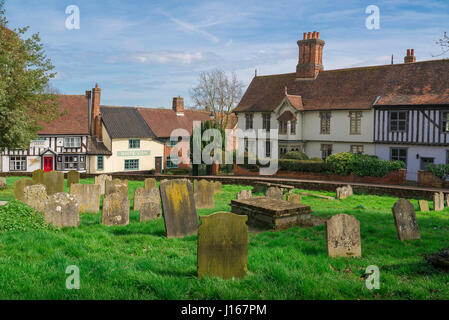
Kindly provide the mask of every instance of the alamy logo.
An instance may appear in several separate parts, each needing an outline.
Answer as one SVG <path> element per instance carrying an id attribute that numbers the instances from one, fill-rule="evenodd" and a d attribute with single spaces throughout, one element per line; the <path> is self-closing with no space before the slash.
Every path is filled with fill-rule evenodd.
<path id="1" fill-rule="evenodd" d="M 70 274 L 66 279 L 66 288 L 70 290 L 76 289 L 80 289 L 80 272 L 79 268 L 75 265 L 71 265 L 67 267 L 65 272 L 66 274 Z"/>
<path id="2" fill-rule="evenodd" d="M 368 30 L 376 30 L 380 29 L 380 10 L 378 6 L 374 5 L 370 5 L 366 7 L 365 13 L 370 15 L 366 18 L 365 23 L 365 25 Z"/>
<path id="3" fill-rule="evenodd" d="M 380 284 L 379 280 L 380 276 L 380 272 L 378 266 L 374 265 L 371 265 L 366 268 L 366 272 L 365 272 L 368 276 L 365 282 L 366 282 L 366 286 L 368 290 L 378 289 L 380 288 Z"/>
<path id="4" fill-rule="evenodd" d="M 66 8 L 65 14 L 70 15 L 66 18 L 65 25 L 68 30 L 80 29 L 80 10 L 78 6 L 74 5 L 71 5 Z"/>

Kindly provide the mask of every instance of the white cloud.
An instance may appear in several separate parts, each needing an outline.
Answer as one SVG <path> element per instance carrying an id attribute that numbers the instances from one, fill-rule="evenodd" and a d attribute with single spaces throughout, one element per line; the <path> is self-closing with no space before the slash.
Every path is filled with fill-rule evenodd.
<path id="1" fill-rule="evenodd" d="M 152 52 L 150 53 L 140 53 L 131 55 L 129 59 L 130 61 L 140 63 L 146 63 L 169 64 L 179 64 L 188 65 L 197 60 L 201 60 L 204 58 L 201 52 L 188 53 L 190 52 L 183 53 L 179 52 L 178 53 L 174 52 Z"/>
<path id="2" fill-rule="evenodd" d="M 215 43 L 221 42 L 220 41 L 220 39 L 214 35 L 204 30 L 202 30 L 202 28 L 210 26 L 215 25 L 215 24 L 209 22 L 205 24 L 201 25 L 196 25 L 186 22 L 180 20 L 169 15 L 165 13 L 162 13 L 165 15 L 173 22 L 178 25 L 179 29 L 185 32 L 195 33 L 200 35 Z"/>

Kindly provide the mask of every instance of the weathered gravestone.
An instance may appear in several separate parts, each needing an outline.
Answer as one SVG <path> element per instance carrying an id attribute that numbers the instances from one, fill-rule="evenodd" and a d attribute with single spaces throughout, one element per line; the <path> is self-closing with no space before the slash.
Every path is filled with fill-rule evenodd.
<path id="1" fill-rule="evenodd" d="M 105 193 L 105 184 L 106 180 L 111 181 L 112 181 L 112 176 L 103 174 L 100 175 L 96 176 L 95 177 L 95 184 L 101 185 L 100 186 L 100 191 L 101 195 L 104 195 Z"/>
<path id="2" fill-rule="evenodd" d="M 343 214 L 336 214 L 326 221 L 326 229 L 327 249 L 329 257 L 361 257 L 361 246 L 360 227 L 360 223 L 354 216 Z"/>
<path id="3" fill-rule="evenodd" d="M 139 211 L 141 208 L 144 202 L 150 201 L 149 200 L 149 195 L 150 197 L 149 190 L 142 188 L 144 187 L 140 187 L 136 189 L 135 188 L 134 197 L 134 207 L 133 207 L 135 211 Z"/>
<path id="4" fill-rule="evenodd" d="M 127 180 L 125 180 L 127 184 L 119 179 L 113 179 L 112 181 L 106 180 L 105 183 L 105 195 L 108 195 L 114 193 L 119 193 L 123 195 L 124 197 L 128 198 L 128 189 Z"/>
<path id="5" fill-rule="evenodd" d="M 41 184 L 38 184 L 34 185 L 28 186 L 24 188 L 24 203 L 31 207 L 35 210 L 39 212 L 44 212 L 45 206 L 45 204 L 47 200 L 47 194 L 45 186 Z"/>
<path id="6" fill-rule="evenodd" d="M 445 194 L 446 203 L 446 207 L 447 205 L 449 208 L 449 193 L 447 194 Z"/>
<path id="7" fill-rule="evenodd" d="M 429 205 L 427 201 L 425 200 L 419 200 L 418 203 L 419 203 L 419 207 L 421 212 L 429 212 Z"/>
<path id="8" fill-rule="evenodd" d="M 237 194 L 237 200 L 241 200 L 248 199 L 252 197 L 252 191 L 250 190 L 242 190 L 238 193 Z"/>
<path id="9" fill-rule="evenodd" d="M 215 189 L 214 187 L 215 194 L 216 193 L 221 193 L 222 191 L 222 183 L 218 181 L 215 181 L 214 184 Z"/>
<path id="10" fill-rule="evenodd" d="M 3 190 L 8 188 L 7 184 L 6 179 L 5 177 L 0 177 L 0 190 Z"/>
<path id="11" fill-rule="evenodd" d="M 340 187 L 336 189 L 336 198 L 339 199 L 344 199 L 348 197 L 353 195 L 353 191 L 351 186 L 349 185 L 341 187 Z"/>
<path id="12" fill-rule="evenodd" d="M 214 208 L 214 201 L 215 187 L 214 183 L 203 179 L 201 180 L 194 180 L 194 194 L 195 204 L 197 209 L 210 208 Z"/>
<path id="13" fill-rule="evenodd" d="M 109 226 L 116 225 L 129 225 L 129 216 L 130 202 L 128 198 L 123 196 L 123 194 L 117 192 L 106 195 L 103 201 L 102 224 Z"/>
<path id="14" fill-rule="evenodd" d="M 441 192 L 437 193 L 434 193 L 433 200 L 433 206 L 435 211 L 440 211 L 444 209 L 444 194 Z"/>
<path id="15" fill-rule="evenodd" d="M 282 200 L 283 198 L 283 189 L 281 189 L 277 187 L 269 187 L 266 192 L 266 197 L 272 198 L 274 199 L 278 199 Z"/>
<path id="16" fill-rule="evenodd" d="M 24 189 L 25 187 L 33 185 L 33 181 L 30 179 L 21 179 L 14 182 L 14 195 L 15 199 L 22 201 L 24 201 Z"/>
<path id="17" fill-rule="evenodd" d="M 396 228 L 398 236 L 401 241 L 408 240 L 419 239 L 420 235 L 414 207 L 408 200 L 401 198 L 394 205 L 392 209 Z"/>
<path id="18" fill-rule="evenodd" d="M 50 172 L 45 172 L 43 176 L 43 183 L 46 187 L 47 193 L 49 196 L 54 194 L 57 193 L 64 192 L 64 172 L 52 171 Z"/>
<path id="19" fill-rule="evenodd" d="M 159 218 L 161 217 L 162 211 L 159 202 L 155 202 L 147 201 L 142 204 L 142 205 L 140 209 L 140 221 L 145 221 L 154 219 Z"/>
<path id="20" fill-rule="evenodd" d="M 78 171 L 72 170 L 67 173 L 67 183 L 69 190 L 72 184 L 79 184 L 80 177 L 80 173 Z"/>
<path id="21" fill-rule="evenodd" d="M 163 214 L 166 232 L 168 238 L 178 237 L 182 237 L 196 233 L 198 228 L 198 221 L 191 182 L 186 179 L 174 179 L 172 180 L 163 180 L 160 184 L 160 193 L 162 202 Z"/>
<path id="22" fill-rule="evenodd" d="M 57 193 L 48 197 L 46 203 L 45 202 L 44 217 L 45 221 L 54 225 L 54 226 L 67 227 L 77 227 L 79 224 L 79 204 L 77 200 L 73 197 L 68 194 L 64 193 Z"/>
<path id="23" fill-rule="evenodd" d="M 32 179 L 34 184 L 43 184 L 43 180 L 44 170 L 40 169 L 39 169 L 32 171 Z"/>
<path id="24" fill-rule="evenodd" d="M 302 199 L 300 195 L 291 193 L 292 194 L 288 194 L 287 199 L 288 202 L 291 202 L 297 204 L 301 204 Z"/>
<path id="25" fill-rule="evenodd" d="M 244 277 L 247 273 L 248 251 L 248 227 L 246 224 L 248 217 L 245 215 L 238 215 L 227 212 L 219 212 L 206 216 L 200 216 L 201 224 L 198 229 L 198 247 L 197 254 L 198 270 L 197 268 L 199 278 L 206 276 L 213 277 L 219 277 L 225 279 Z"/>
<path id="26" fill-rule="evenodd" d="M 156 188 L 156 179 L 152 178 L 148 178 L 144 180 L 144 188 L 147 190 L 154 188 Z"/>
<path id="27" fill-rule="evenodd" d="M 95 213 L 99 212 L 100 206 L 100 200 L 101 196 L 100 189 L 100 185 L 92 184 L 72 184 L 70 190 L 70 194 L 78 200 L 79 204 L 79 213 Z"/>

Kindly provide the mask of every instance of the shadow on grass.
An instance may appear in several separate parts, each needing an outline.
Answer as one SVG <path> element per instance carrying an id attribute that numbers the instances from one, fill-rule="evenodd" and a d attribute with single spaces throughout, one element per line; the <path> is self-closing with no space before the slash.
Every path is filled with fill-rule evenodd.
<path id="1" fill-rule="evenodd" d="M 118 228 L 110 231 L 115 235 L 117 236 L 132 235 L 139 235 L 137 234 L 146 235 L 150 235 L 159 237 L 163 237 L 167 236 L 165 230 L 160 230 L 162 229 L 156 230 L 150 230 L 152 231 L 141 229 L 120 228 Z"/>

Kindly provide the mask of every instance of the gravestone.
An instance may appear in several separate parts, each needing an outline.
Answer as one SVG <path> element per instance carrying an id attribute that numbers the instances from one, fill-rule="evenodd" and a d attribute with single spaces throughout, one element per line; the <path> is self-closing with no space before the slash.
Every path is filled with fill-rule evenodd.
<path id="1" fill-rule="evenodd" d="M 155 188 L 151 188 L 148 190 L 149 196 L 149 200 L 150 202 L 154 202 L 160 204 L 161 199 L 159 189 Z"/>
<path id="2" fill-rule="evenodd" d="M 102 224 L 109 226 L 116 225 L 129 225 L 129 216 L 130 202 L 128 198 L 123 196 L 123 194 L 117 192 L 106 195 L 103 201 Z"/>
<path id="3" fill-rule="evenodd" d="M 147 190 L 154 188 L 156 188 L 156 179 L 152 178 L 148 178 L 144 180 L 144 188 Z"/>
<path id="4" fill-rule="evenodd" d="M 352 185 L 347 185 L 346 188 L 348 196 L 352 196 L 353 194 L 353 190 L 351 186 Z"/>
<path id="5" fill-rule="evenodd" d="M 215 189 L 214 187 L 215 194 L 216 193 L 221 193 L 222 191 L 222 183 L 218 181 L 215 181 L 214 184 Z"/>
<path id="6" fill-rule="evenodd" d="M 447 194 L 445 194 L 446 203 L 446 207 L 447 205 L 449 208 L 449 193 Z"/>
<path id="7" fill-rule="evenodd" d="M 70 194 L 78 200 L 79 204 L 79 213 L 98 213 L 100 209 L 100 197 L 101 199 L 100 185 L 94 184 L 72 184 L 70 190 Z"/>
<path id="8" fill-rule="evenodd" d="M 444 209 L 444 194 L 441 192 L 437 193 L 434 193 L 433 200 L 433 206 L 435 211 L 440 211 Z"/>
<path id="9" fill-rule="evenodd" d="M 64 173 L 62 172 L 55 171 L 51 171 L 49 172 L 45 172 L 43 176 L 43 183 L 46 187 L 47 193 L 49 196 L 54 194 L 57 193 L 64 192 Z"/>
<path id="10" fill-rule="evenodd" d="M 336 189 L 336 198 L 339 199 L 345 199 L 348 197 L 353 195 L 353 191 L 351 186 L 349 185 L 345 186 L 343 186 Z"/>
<path id="11" fill-rule="evenodd" d="M 142 188 L 144 187 L 140 187 L 136 189 L 135 188 L 134 197 L 134 205 L 133 207 L 135 211 L 139 211 L 141 208 L 144 202 L 145 202 L 149 201 L 149 197 L 150 195 L 149 190 Z"/>
<path id="12" fill-rule="evenodd" d="M 283 198 L 283 190 L 277 187 L 269 187 L 266 192 L 266 197 L 272 198 L 274 199 L 278 199 L 282 200 Z"/>
<path id="13" fill-rule="evenodd" d="M 419 239 L 420 237 L 419 229 L 413 204 L 409 201 L 405 199 L 401 198 L 394 204 L 392 209 L 396 228 L 398 235 L 398 237 L 401 241 Z"/>
<path id="14" fill-rule="evenodd" d="M 67 173 L 67 184 L 69 189 L 69 191 L 72 184 L 79 184 L 80 177 L 80 173 L 78 171 L 72 170 Z"/>
<path id="15" fill-rule="evenodd" d="M 242 190 L 238 193 L 237 194 L 237 200 L 243 200 L 248 199 L 252 197 L 252 191 L 250 190 Z"/>
<path id="16" fill-rule="evenodd" d="M 38 184 L 34 185 L 28 186 L 24 188 L 24 203 L 31 207 L 35 210 L 39 212 L 44 212 L 45 204 L 45 203 L 47 199 L 47 194 L 45 186 L 41 184 Z"/>
<path id="17" fill-rule="evenodd" d="M 198 228 L 198 221 L 191 182 L 186 179 L 174 179 L 172 180 L 163 180 L 160 184 L 160 193 L 162 202 L 163 214 L 167 238 L 182 237 L 196 233 Z"/>
<path id="18" fill-rule="evenodd" d="M 197 209 L 212 208 L 214 207 L 214 201 L 215 187 L 214 183 L 203 179 L 201 180 L 195 180 L 194 185 L 194 194 L 195 204 Z"/>
<path id="19" fill-rule="evenodd" d="M 108 195 L 114 193 L 119 193 L 123 195 L 124 197 L 128 198 L 128 189 L 127 180 L 125 180 L 126 184 L 119 179 L 113 179 L 112 181 L 106 180 L 105 183 L 105 195 Z"/>
<path id="20" fill-rule="evenodd" d="M 200 278 L 205 276 L 214 277 L 219 277 L 224 279 L 237 278 L 241 278 L 245 276 L 247 272 L 248 252 L 248 227 L 246 224 L 248 217 L 244 215 L 239 215 L 227 212 L 218 212 L 207 216 L 200 216 L 201 224 L 198 229 L 198 246 L 197 250 L 198 276 Z"/>
<path id="21" fill-rule="evenodd" d="M 100 175 L 96 176 L 95 177 L 95 184 L 101 185 L 100 186 L 100 191 L 101 195 L 104 195 L 105 193 L 105 184 L 106 180 L 111 181 L 112 181 L 112 176 L 103 174 Z"/>
<path id="22" fill-rule="evenodd" d="M 45 203 L 44 214 L 44 218 L 47 223 L 51 223 L 55 226 L 64 227 L 77 227 L 79 224 L 79 204 L 77 200 L 73 197 L 68 194 L 64 193 L 55 193 L 47 198 Z"/>
<path id="23" fill-rule="evenodd" d="M 327 249 L 329 257 L 361 257 L 361 246 L 360 227 L 360 223 L 354 216 L 343 214 L 336 214 L 326 221 L 326 231 Z"/>
<path id="24" fill-rule="evenodd" d="M 14 182 L 14 198 L 23 202 L 24 200 L 24 189 L 25 187 L 33 185 L 33 181 L 30 179 L 21 179 Z"/>
<path id="25" fill-rule="evenodd" d="M 419 200 L 418 203 L 419 203 L 420 211 L 423 212 L 429 212 L 429 205 L 427 201 L 425 200 Z"/>
<path id="26" fill-rule="evenodd" d="M 287 199 L 287 201 L 298 204 L 301 204 L 302 199 L 300 195 L 291 193 L 292 194 L 288 194 Z"/>
<path id="27" fill-rule="evenodd" d="M 6 183 L 6 178 L 4 177 L 0 177 L 0 190 L 3 190 L 8 188 L 7 181 Z"/>
<path id="28" fill-rule="evenodd" d="M 145 201 L 142 205 L 140 209 L 140 222 L 144 221 L 156 219 L 161 217 L 162 211 L 159 202 Z"/>
<path id="29" fill-rule="evenodd" d="M 39 169 L 32 171 L 32 179 L 34 184 L 43 184 L 43 180 L 44 170 L 40 169 Z"/>

